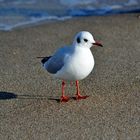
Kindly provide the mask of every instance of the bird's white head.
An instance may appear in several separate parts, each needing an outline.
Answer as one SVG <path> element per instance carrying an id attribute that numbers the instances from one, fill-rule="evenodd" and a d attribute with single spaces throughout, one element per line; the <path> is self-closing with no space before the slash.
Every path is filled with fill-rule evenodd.
<path id="1" fill-rule="evenodd" d="M 78 33 L 77 33 L 74 39 L 74 40 L 73 44 L 77 46 L 78 45 L 80 47 L 85 47 L 90 48 L 94 45 L 97 45 L 102 47 L 102 44 L 98 42 L 95 41 L 92 35 L 92 34 L 87 31 L 82 31 Z"/>

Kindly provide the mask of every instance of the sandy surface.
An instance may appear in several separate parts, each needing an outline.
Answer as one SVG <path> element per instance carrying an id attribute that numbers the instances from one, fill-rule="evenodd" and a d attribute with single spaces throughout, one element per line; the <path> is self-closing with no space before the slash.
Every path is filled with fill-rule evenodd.
<path id="1" fill-rule="evenodd" d="M 43 25 L 22 29 L 18 29 L 8 32 L 0 32 L 0 139 L 3 140 L 139 140 L 140 138 L 140 20 L 137 14 L 126 15 L 117 15 L 101 17 L 91 17 L 74 19 L 62 22 L 42 24 Z M 59 99 L 61 92 L 61 81 L 53 79 L 41 66 L 40 60 L 35 57 L 50 55 L 59 47 L 71 43 L 75 34 L 82 30 L 87 30 L 94 34 L 95 39 L 101 41 L 105 48 L 92 48 L 96 64 L 92 73 L 84 80 L 80 82 L 81 93 L 84 94 L 91 95 L 88 99 L 79 101 L 71 100 L 67 103 L 59 103 L 54 99 Z M 74 96 L 75 92 L 75 87 L 68 84 L 66 91 L 67 95 Z"/>

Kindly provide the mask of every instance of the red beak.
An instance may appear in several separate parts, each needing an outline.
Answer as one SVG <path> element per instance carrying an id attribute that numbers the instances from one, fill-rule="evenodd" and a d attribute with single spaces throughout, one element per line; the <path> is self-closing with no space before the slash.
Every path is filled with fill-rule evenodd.
<path id="1" fill-rule="evenodd" d="M 98 46 L 103 47 L 103 46 L 100 42 L 97 42 L 93 43 L 93 45 L 97 45 Z"/>

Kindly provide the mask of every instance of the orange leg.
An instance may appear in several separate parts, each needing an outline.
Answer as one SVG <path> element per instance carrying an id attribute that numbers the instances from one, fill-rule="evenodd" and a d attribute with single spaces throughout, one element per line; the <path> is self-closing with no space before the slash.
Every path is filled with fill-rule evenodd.
<path id="1" fill-rule="evenodd" d="M 60 102 L 68 102 L 69 98 L 69 97 L 64 95 L 64 91 L 65 83 L 66 82 L 62 81 L 62 95 L 60 99 Z"/>
<path id="2" fill-rule="evenodd" d="M 83 96 L 80 94 L 79 87 L 79 82 L 80 81 L 76 80 L 76 90 L 77 88 L 76 96 L 76 100 L 85 99 L 88 97 L 90 96 Z"/>

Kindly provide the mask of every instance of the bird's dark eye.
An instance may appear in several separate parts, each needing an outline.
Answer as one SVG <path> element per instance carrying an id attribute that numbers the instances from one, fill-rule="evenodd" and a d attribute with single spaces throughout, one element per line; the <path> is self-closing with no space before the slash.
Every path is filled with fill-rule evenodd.
<path id="1" fill-rule="evenodd" d="M 83 40 L 86 42 L 89 40 L 85 39 Z"/>
<path id="2" fill-rule="evenodd" d="M 79 44 L 80 42 L 80 38 L 78 36 L 77 41 Z"/>

